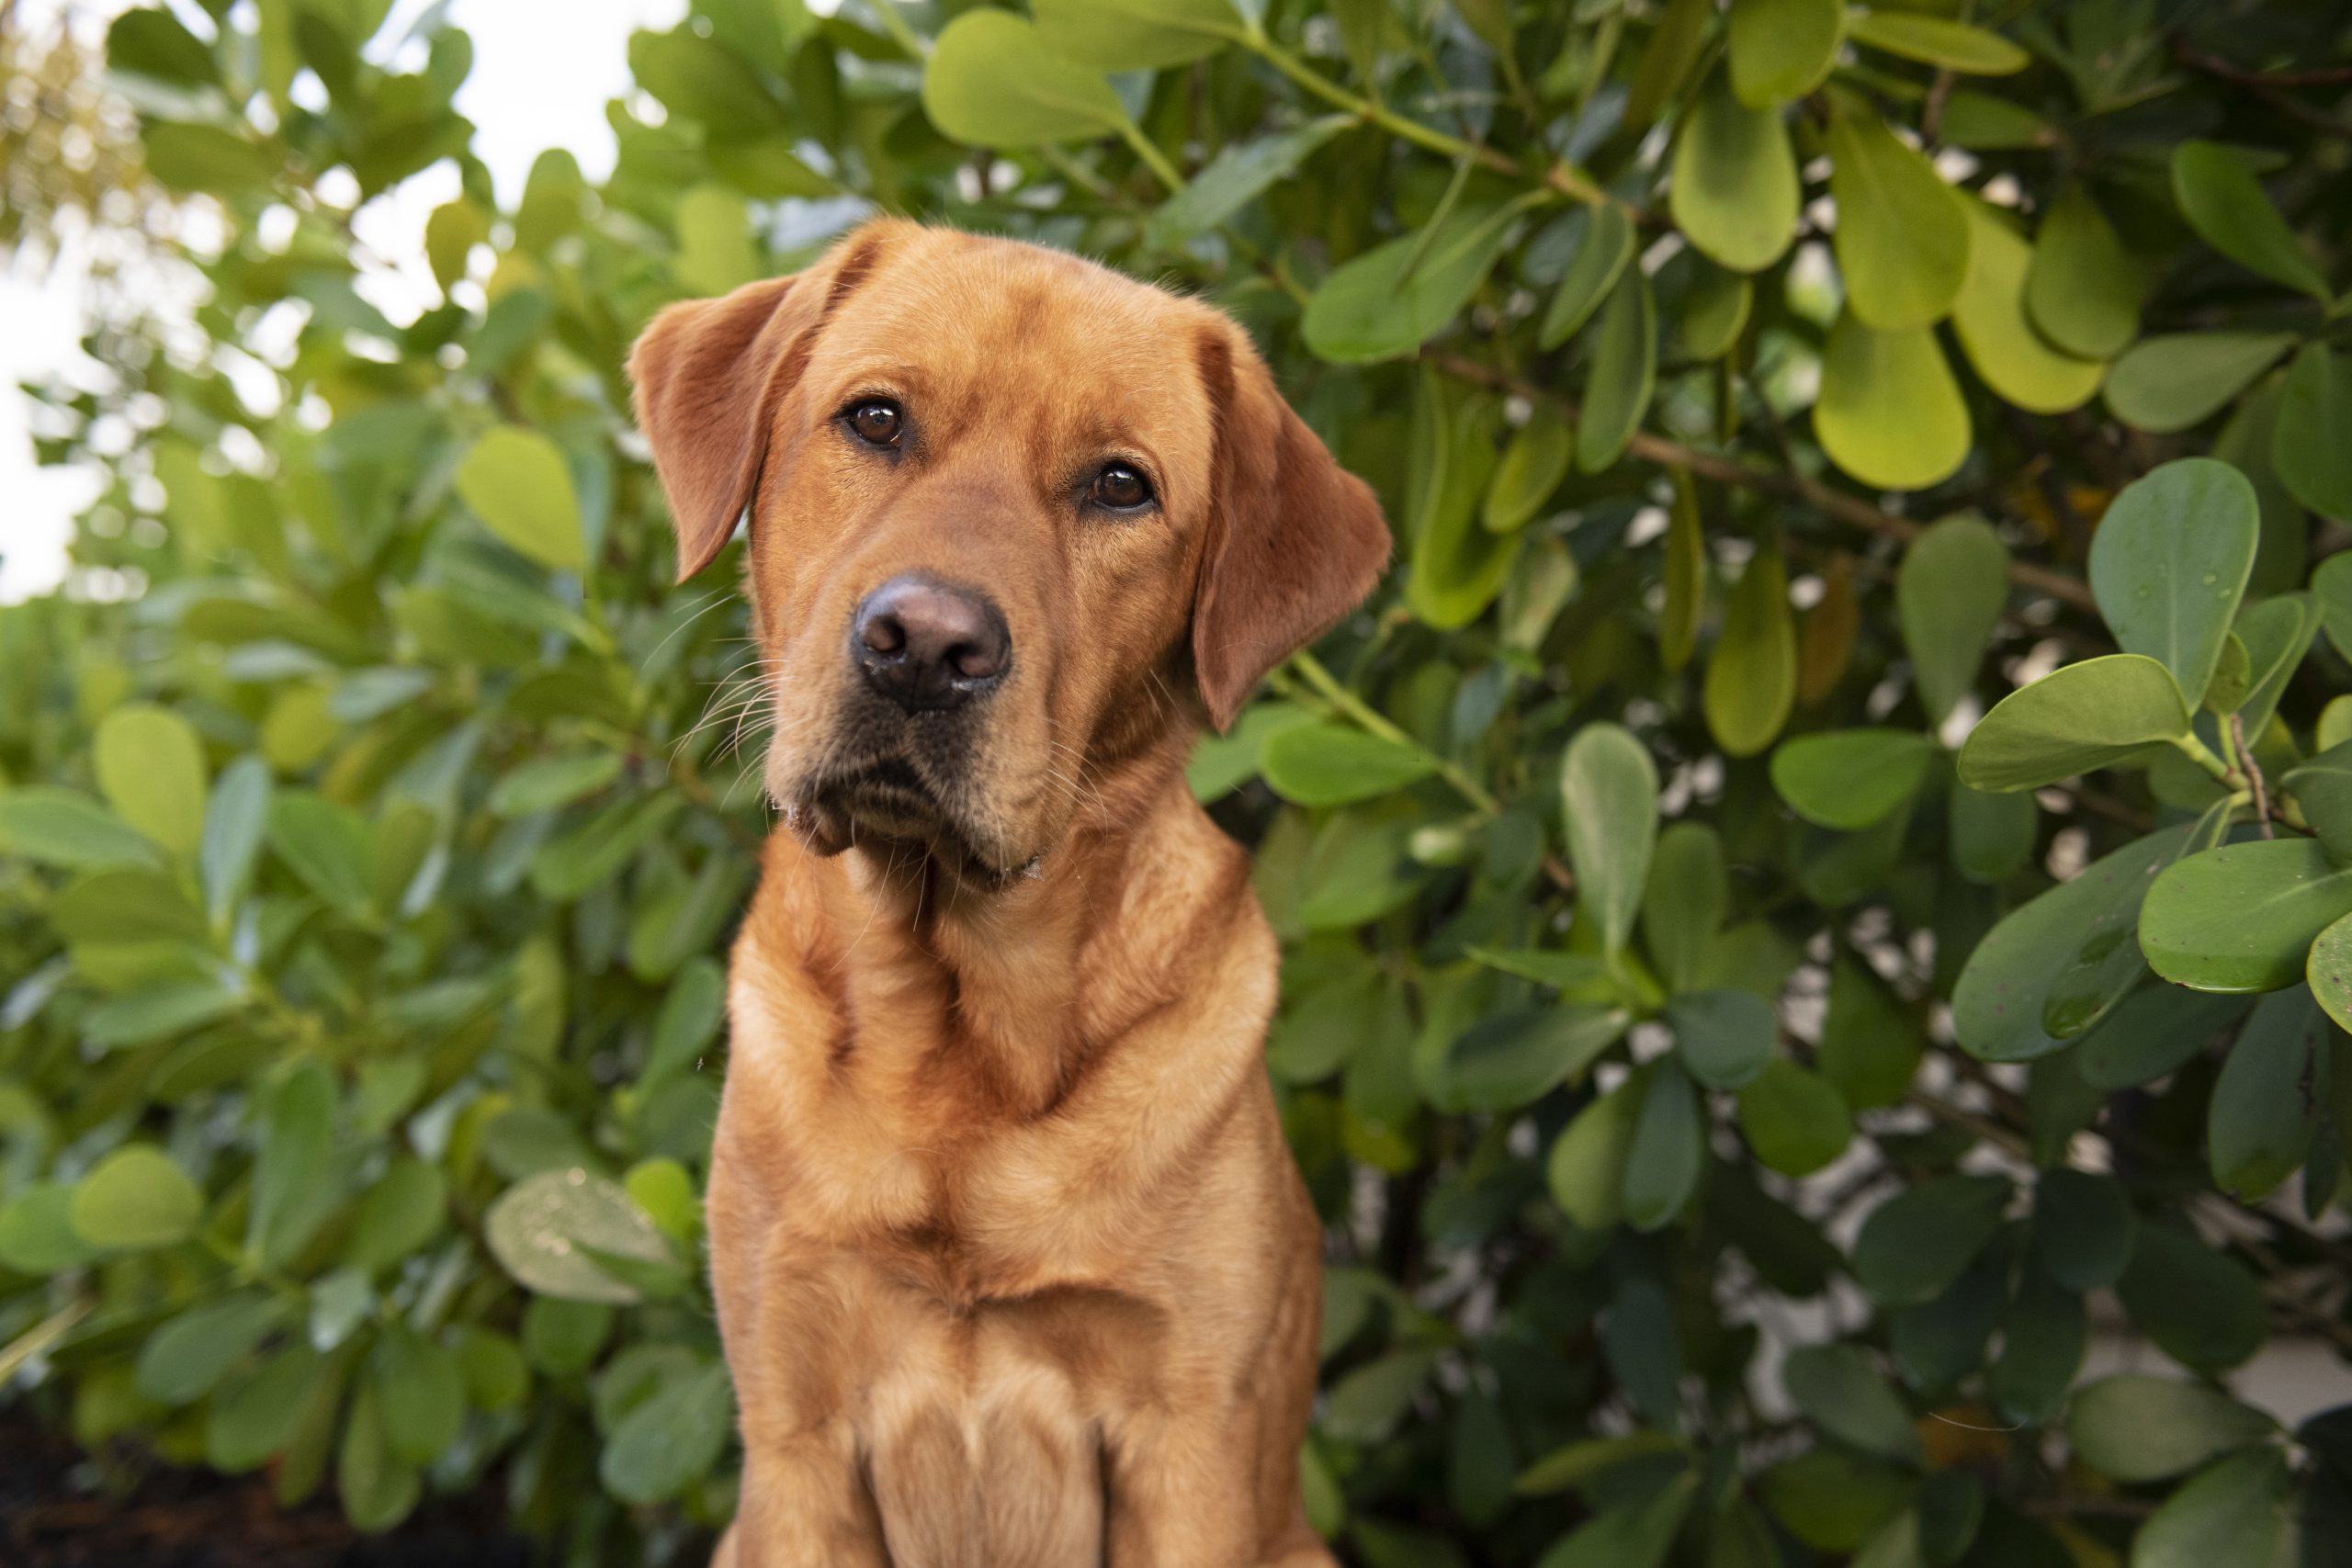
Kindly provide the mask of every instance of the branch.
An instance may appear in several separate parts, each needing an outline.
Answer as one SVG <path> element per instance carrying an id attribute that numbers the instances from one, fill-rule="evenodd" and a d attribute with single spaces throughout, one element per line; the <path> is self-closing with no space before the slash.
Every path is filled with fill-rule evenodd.
<path id="1" fill-rule="evenodd" d="M 1795 472 L 1756 469 L 1726 457 L 1701 452 L 1643 431 L 1635 432 L 1628 448 L 1634 456 L 1665 467 L 1679 468 L 1717 482 L 1800 502 L 1839 522 L 1906 544 L 1923 530 L 1920 523 L 1883 512 L 1858 498 L 1832 489 Z M 1431 352 L 1421 356 L 1442 372 L 1521 396 L 1562 405 L 1573 418 L 1577 411 L 1574 402 L 1499 369 L 1454 355 Z M 2093 613 L 2097 605 L 2086 583 L 2072 574 L 2012 559 L 2007 571 L 2013 584 Z"/>

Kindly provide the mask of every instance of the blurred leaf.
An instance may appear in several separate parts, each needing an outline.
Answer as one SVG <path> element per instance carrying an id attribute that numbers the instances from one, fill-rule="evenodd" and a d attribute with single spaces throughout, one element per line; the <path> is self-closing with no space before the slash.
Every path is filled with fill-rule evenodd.
<path id="1" fill-rule="evenodd" d="M 1567 222 L 1580 227 L 1582 236 L 1542 322 L 1537 340 L 1546 349 L 1556 347 L 1577 333 L 1612 293 L 1635 253 L 1634 226 L 1623 209 L 1607 201 L 1571 215 Z"/>
<path id="2" fill-rule="evenodd" d="M 67 1215 L 76 1238 L 88 1247 L 109 1250 L 141 1250 L 171 1245 L 192 1235 L 204 1208 L 202 1194 L 177 1164 L 151 1144 L 128 1144 L 107 1154 L 74 1189 Z"/>
<path id="3" fill-rule="evenodd" d="M 1839 215 L 1834 243 L 1850 314 L 1860 324 L 1883 333 L 1910 333 L 1932 324 L 1951 310 L 1970 269 L 1973 232 L 1966 203 L 1919 152 L 1901 142 L 1874 114 L 1859 110 L 1841 97 L 1829 122 L 1826 140 L 1833 164 L 1830 189 Z"/>
<path id="4" fill-rule="evenodd" d="M 2117 1289 L 2132 1324 L 2167 1355 L 2196 1371 L 2217 1372 L 2245 1362 L 2260 1346 L 2267 1331 L 2267 1311 L 2257 1282 L 2224 1252 L 2210 1248 L 2196 1237 L 2165 1225 L 2142 1225 L 2132 1260 Z"/>
<path id="5" fill-rule="evenodd" d="M 2112 224 L 2084 186 L 2070 186 L 2044 215 L 2033 246 L 2024 297 L 2032 324 L 2061 352 L 2089 360 L 2107 359 L 2127 347 L 2139 333 L 2141 300 L 2133 263 Z"/>
<path id="6" fill-rule="evenodd" d="M 1647 413 L 1655 386 L 1657 338 L 1656 308 L 1648 280 L 1636 265 L 1623 269 L 1600 309 L 1590 369 L 1576 432 L 1577 468 L 1588 475 L 1607 469 L 1623 455 Z"/>
<path id="7" fill-rule="evenodd" d="M 1770 773 L 1775 789 L 1797 815 L 1816 825 L 1844 831 L 1857 831 L 1883 819 L 1918 792 L 1936 746 L 1928 737 L 1882 727 L 1807 735 L 1783 742 L 1771 755 Z"/>
<path id="8" fill-rule="evenodd" d="M 1729 91 L 1718 89 L 1701 97 L 1687 118 L 1675 152 L 1669 196 L 1674 220 L 1692 246 L 1724 267 L 1742 273 L 1758 272 L 1778 259 L 1794 237 L 1799 204 L 1797 164 L 1777 107 L 1749 107 Z M 1790 0 L 1760 0 L 1761 5 L 1788 9 Z M 1738 37 L 1740 9 L 1734 9 L 1734 38 Z M 1739 56 L 1734 55 L 1735 82 Z"/>
<path id="9" fill-rule="evenodd" d="M 2171 164 L 2173 196 L 2182 214 L 2209 245 L 2254 272 L 2313 297 L 2324 306 L 2333 299 L 2325 280 L 2243 161 L 2230 150 L 2211 141 L 2190 140 L 2174 147 Z"/>
<path id="10" fill-rule="evenodd" d="M 1667 1064 L 1650 1074 L 1627 1153 L 1623 1189 L 1624 1217 L 1638 1231 L 1655 1231 L 1672 1222 L 1685 1208 L 1696 1189 L 1706 1159 L 1706 1117 L 1702 1099 L 1683 1072 Z"/>
<path id="11" fill-rule="evenodd" d="M 660 1267 L 673 1263 L 672 1252 L 656 1229 L 617 1184 L 576 1168 L 543 1171 L 515 1184 L 494 1201 L 484 1217 L 484 1238 L 503 1267 L 520 1282 L 543 1295 L 590 1303 L 628 1303 L 639 1300 L 639 1290 L 605 1269 L 589 1252 Z"/>
<path id="12" fill-rule="evenodd" d="M 1521 527 L 1535 517 L 1566 475 L 1574 449 L 1574 432 L 1555 405 L 1539 402 L 1505 448 L 1485 495 L 1481 519 L 1489 532 L 1507 533 Z"/>
<path id="13" fill-rule="evenodd" d="M 1657 775 L 1646 749 L 1622 726 L 1601 723 L 1586 726 L 1569 745 L 1562 763 L 1562 804 L 1567 847 L 1584 905 L 1598 919 L 1603 948 L 1613 955 L 1629 942 L 1643 897 L 1657 829 Z"/>
<path id="14" fill-rule="evenodd" d="M 1966 74 L 2004 75 L 2023 70 L 2030 61 L 2027 51 L 1996 34 L 1937 16 L 1894 8 L 1848 12 L 1847 35 L 1855 42 L 1906 59 Z"/>
<path id="15" fill-rule="evenodd" d="M 2220 1561 L 2269 1565 L 2287 1560 L 2282 1550 L 2290 1547 L 2293 1529 L 2292 1479 L 2286 1459 L 2274 1450 L 2266 1449 L 2224 1459 L 2198 1475 L 2165 1503 L 2143 1525 L 2132 1548 L 2132 1568 L 2202 1568 Z"/>
<path id="16" fill-rule="evenodd" d="M 1715 1089 L 1739 1089 L 1755 1080 L 1766 1069 L 1778 1039 L 1778 1022 L 1771 1005 L 1751 992 L 1727 989 L 1689 991 L 1671 998 L 1665 1019 L 1675 1031 L 1679 1061 L 1699 1083 Z"/>
<path id="17" fill-rule="evenodd" d="M 1828 1081 L 1783 1058 L 1767 1063 L 1760 1074 L 1739 1091 L 1739 1122 L 1758 1160 L 1770 1169 L 1792 1178 L 1811 1174 L 1843 1154 L 1852 1136 L 1851 1113 L 1842 1096 Z"/>
<path id="18" fill-rule="evenodd" d="M 1243 22 L 1228 0 L 1035 0 L 1032 8 L 1040 39 L 1046 48 L 1065 58 L 1112 72 L 1161 68 L 1180 64 L 1214 52 L 1243 33 Z"/>
<path id="19" fill-rule="evenodd" d="M 2271 1440 L 2278 1431 L 2273 1420 L 2206 1384 L 2139 1374 L 2120 1374 L 2086 1385 L 2075 1395 L 2067 1418 L 2067 1435 L 2075 1457 L 2112 1480 L 2130 1485 L 2164 1480 L 2198 1468 L 2223 1453 Z"/>
<path id="20" fill-rule="evenodd" d="M 2099 657 L 2069 665 L 2008 694 L 1972 730 L 1959 755 L 1960 777 L 1973 787 L 1996 792 L 2034 788 L 2135 758 L 2154 744 L 2188 734 L 2190 718 L 2179 687 L 2162 663 L 2144 655 L 2128 653 Z"/>
<path id="21" fill-rule="evenodd" d="M 2032 1235 L 2034 1258 L 2041 1270 L 2056 1283 L 2078 1294 L 2114 1285 L 2128 1263 L 2136 1235 L 2136 1222 L 2126 1190 L 2111 1177 L 2063 1168 L 2042 1172 L 2036 1182 Z"/>
<path id="22" fill-rule="evenodd" d="M 1710 730 L 1727 755 L 1740 758 L 1762 751 L 1778 735 L 1793 705 L 1796 671 L 1796 635 L 1789 604 L 1785 567 L 1777 547 L 1768 545 L 1757 551 L 1728 597 L 1722 632 L 1709 659 L 1702 688 L 1703 707 Z"/>
<path id="23" fill-rule="evenodd" d="M 2207 1143 L 2215 1186 L 2244 1202 L 2257 1202 L 2301 1168 L 2330 1105 L 2336 1031 L 2306 987 L 2299 987 L 2269 995 L 2257 1004 L 2227 1056 L 2210 1101 Z"/>
<path id="24" fill-rule="evenodd" d="M 1261 765 L 1269 786 L 1284 798 L 1307 807 L 1341 806 L 1385 795 L 1433 773 L 1438 761 L 1422 750 L 1346 725 L 1317 723 L 1282 728 L 1264 740 Z"/>
<path id="25" fill-rule="evenodd" d="M 2298 351 L 2290 367 L 2271 443 L 2270 457 L 2278 478 L 2294 498 L 2313 510 L 2338 519 L 2352 517 L 2352 456 L 2344 446 L 2352 434 L 2352 366 L 2314 342 Z"/>
<path id="26" fill-rule="evenodd" d="M 1956 1280 L 1997 1232 L 2012 1192 L 2007 1179 L 1985 1176 L 1946 1176 L 1917 1184 L 1875 1207 L 1865 1220 L 1852 1249 L 1855 1279 L 1876 1299 L 1892 1306 L 1930 1302 Z"/>
<path id="27" fill-rule="evenodd" d="M 1911 1415 L 1861 1348 L 1843 1346 L 1802 1346 L 1789 1354 L 1781 1371 L 1791 1397 L 1826 1433 L 1868 1452 L 1917 1463 L 1922 1452 Z"/>
<path id="28" fill-rule="evenodd" d="M 2116 418 L 2140 430 L 2159 434 L 2184 430 L 2202 422 L 2232 400 L 2297 343 L 2294 333 L 2211 332 L 2144 337 L 2118 357 L 2111 367 L 2104 389 L 2108 408 Z"/>
<path id="29" fill-rule="evenodd" d="M 579 570 L 586 564 L 579 500 L 560 449 L 544 435 L 518 426 L 504 425 L 491 430 L 476 441 L 457 470 L 455 482 L 458 494 L 492 534 L 531 560 L 558 570 Z"/>
<path id="30" fill-rule="evenodd" d="M 0 849 L 40 863 L 68 868 L 153 863 L 157 858 L 152 842 L 107 808 L 76 791 L 32 784 L 0 793 Z"/>
<path id="31" fill-rule="evenodd" d="M 1923 490 L 1949 479 L 1966 458 L 1972 443 L 1969 418 L 1958 387 L 1931 332 L 1922 328 L 1882 333 L 1870 328 L 1849 310 L 1833 326 L 1824 353 L 1820 392 L 1814 412 L 1815 433 L 1828 457 L 1842 469 L 1865 484 L 1886 490 Z"/>
<path id="32" fill-rule="evenodd" d="M 2086 404 L 2098 389 L 2108 368 L 2103 361 L 2072 355 L 2052 345 L 2029 319 L 2029 270 L 2033 254 L 2025 241 L 1983 202 L 1971 200 L 1967 205 L 1972 235 L 1966 276 L 1952 309 L 1952 326 L 1969 360 L 1985 384 L 2008 403 L 2034 413 L 2062 413 Z"/>
<path id="33" fill-rule="evenodd" d="M 1730 898 L 1720 836 L 1707 824 L 1684 821 L 1668 826 L 1657 840 L 1642 907 L 1643 936 L 1652 962 L 1671 990 L 1690 988 L 1720 927 Z"/>
<path id="34" fill-rule="evenodd" d="M 1729 82 L 1738 100 L 1752 108 L 1771 108 L 1811 93 L 1827 74 L 1838 55 L 1845 27 L 1845 8 L 1840 0 L 1735 0 L 1728 20 Z"/>

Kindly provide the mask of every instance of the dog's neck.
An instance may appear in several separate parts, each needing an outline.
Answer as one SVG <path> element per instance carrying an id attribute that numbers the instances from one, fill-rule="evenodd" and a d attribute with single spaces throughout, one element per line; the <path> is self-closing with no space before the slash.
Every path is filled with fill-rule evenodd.
<path id="1" fill-rule="evenodd" d="M 799 967 L 828 993 L 845 1032 L 831 1046 L 842 1063 L 960 1074 L 1006 1117 L 1022 1121 L 1050 1111 L 1085 1073 L 1094 1055 L 1141 1019 L 1174 1003 L 1175 953 L 1145 951 L 1125 934 L 1148 912 L 1151 929 L 1166 931 L 1214 921 L 1246 890 L 1248 860 L 1193 802 L 1182 772 L 1190 737 L 1172 737 L 1101 777 L 1061 841 L 1025 876 L 982 887 L 915 853 L 862 847 L 820 861 L 787 840 L 769 856 L 769 880 L 783 883 Z M 748 941 L 771 942 L 784 934 L 761 935 L 757 913 Z"/>

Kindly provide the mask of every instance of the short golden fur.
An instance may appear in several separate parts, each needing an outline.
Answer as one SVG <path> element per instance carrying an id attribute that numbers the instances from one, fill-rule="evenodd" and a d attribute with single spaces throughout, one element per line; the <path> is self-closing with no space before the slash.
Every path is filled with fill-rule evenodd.
<path id="1" fill-rule="evenodd" d="M 1302 1568 L 1331 1562 L 1301 1511 L 1296 1459 L 1315 1386 L 1319 1228 L 1282 1135 L 1261 1060 L 1278 957 L 1238 850 L 1193 802 L 1182 767 L 1203 718 L 1225 726 L 1263 671 L 1363 598 L 1389 548 L 1376 502 L 1284 405 L 1248 338 L 1218 311 L 1035 246 L 880 220 L 860 228 L 804 273 L 663 311 L 632 354 L 639 412 L 678 525 L 681 579 L 710 561 L 750 509 L 748 585 L 775 721 L 765 779 L 785 817 L 731 958 L 731 1053 L 707 1195 L 713 1280 L 747 1450 L 740 1513 L 718 1558 L 740 1568 Z M 1001 682 L 972 714 L 882 714 L 852 671 L 849 626 L 876 585 L 910 570 L 967 585 L 998 605 L 1012 652 Z M 1133 518 L 1091 511 L 1085 484 L 1109 457 L 1141 468 L 1159 504 Z M 904 411 L 904 447 L 880 455 L 843 429 L 843 408 L 878 396 Z"/>

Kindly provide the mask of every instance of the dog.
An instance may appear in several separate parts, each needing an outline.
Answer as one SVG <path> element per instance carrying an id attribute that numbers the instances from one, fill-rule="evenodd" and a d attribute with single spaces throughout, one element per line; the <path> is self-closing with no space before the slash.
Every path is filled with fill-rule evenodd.
<path id="1" fill-rule="evenodd" d="M 1219 310 L 1047 248 L 882 219 L 855 229 L 803 272 L 662 310 L 631 351 L 637 412 L 675 522 L 680 582 L 709 564 L 745 519 L 752 618 L 773 725 L 763 780 L 781 818 L 729 961 L 730 1049 L 706 1207 L 715 1303 L 738 1397 L 744 1463 L 738 1512 L 715 1561 L 734 1568 L 1302 1568 L 1334 1562 L 1305 1518 L 1297 1461 L 1317 1382 L 1320 1227 L 1281 1130 L 1261 1057 L 1279 958 L 1241 851 L 1193 800 L 1182 770 L 1203 722 L 1226 728 L 1261 675 L 1362 603 L 1391 547 L 1379 503 L 1286 405 L 1245 332 Z"/>

